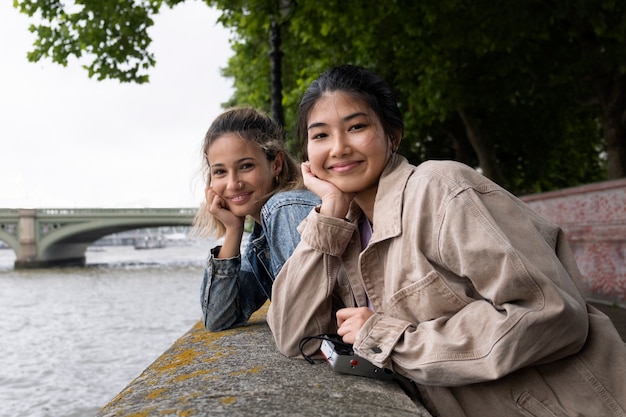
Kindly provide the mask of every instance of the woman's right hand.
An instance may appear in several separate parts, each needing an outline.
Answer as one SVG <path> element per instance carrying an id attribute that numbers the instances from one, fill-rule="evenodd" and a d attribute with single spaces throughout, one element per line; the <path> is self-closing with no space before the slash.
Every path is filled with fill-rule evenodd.
<path id="1" fill-rule="evenodd" d="M 229 210 L 224 199 L 211 188 L 209 185 L 205 190 L 205 194 L 208 210 L 214 216 L 225 226 L 226 230 L 233 229 L 243 232 L 245 217 L 238 217 Z"/>
<path id="2" fill-rule="evenodd" d="M 208 209 L 211 214 L 224 225 L 226 229 L 223 243 L 217 257 L 220 258 L 232 258 L 239 255 L 242 238 L 244 230 L 244 225 L 245 217 L 239 217 L 232 213 L 227 207 L 224 199 L 212 189 L 209 185 L 205 190 L 205 195 Z"/>
<path id="3" fill-rule="evenodd" d="M 345 218 L 349 208 L 350 204 L 354 197 L 354 193 L 345 193 L 338 188 L 333 184 L 318 177 L 313 170 L 309 161 L 301 163 L 301 167 L 304 183 L 306 187 L 317 195 L 323 200 L 320 209 L 320 214 L 327 216 L 341 218 Z"/>

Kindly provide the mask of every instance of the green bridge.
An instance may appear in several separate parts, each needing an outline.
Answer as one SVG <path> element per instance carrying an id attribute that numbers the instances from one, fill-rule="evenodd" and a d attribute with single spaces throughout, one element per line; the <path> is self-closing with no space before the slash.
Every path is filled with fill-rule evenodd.
<path id="1" fill-rule="evenodd" d="M 91 209 L 0 209 L 0 239 L 16 252 L 15 269 L 76 265 L 85 266 L 85 251 L 89 245 L 104 236 L 129 230 L 152 227 L 177 226 L 191 226 L 196 212 L 197 208 L 176 208 L 108 209 L 104 208 Z"/>

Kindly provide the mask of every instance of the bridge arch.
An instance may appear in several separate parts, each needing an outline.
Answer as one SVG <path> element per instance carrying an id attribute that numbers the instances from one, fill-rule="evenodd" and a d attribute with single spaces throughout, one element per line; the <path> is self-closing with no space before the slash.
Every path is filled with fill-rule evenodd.
<path id="1" fill-rule="evenodd" d="M 7 232 L 0 229 L 0 240 L 7 244 L 16 254 L 19 248 L 19 243 L 17 237 Z"/>
<path id="2" fill-rule="evenodd" d="M 188 226 L 192 224 L 196 209 L 190 208 L 180 209 L 51 209 L 21 210 L 16 221 L 20 226 L 16 237 L 0 231 L 0 237 L 8 243 L 17 253 L 15 267 L 20 269 L 67 265 L 85 265 L 85 254 L 87 247 L 100 238 L 112 234 L 130 230 L 153 227 L 176 226 Z"/>

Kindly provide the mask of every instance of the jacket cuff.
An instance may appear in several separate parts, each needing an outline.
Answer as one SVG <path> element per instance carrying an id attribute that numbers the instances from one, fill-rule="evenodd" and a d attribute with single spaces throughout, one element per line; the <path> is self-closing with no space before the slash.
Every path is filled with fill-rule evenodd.
<path id="1" fill-rule="evenodd" d="M 404 333 L 412 324 L 409 322 L 378 314 L 374 314 L 366 322 L 357 335 L 355 343 L 353 347 L 356 354 L 368 360 L 378 367 L 392 368 L 389 362 L 389 358 L 394 348 Z"/>
<path id="2" fill-rule="evenodd" d="M 224 277 L 237 276 L 239 273 L 241 265 L 241 255 L 237 255 L 236 257 L 228 258 L 217 258 L 218 255 L 221 248 L 221 246 L 216 246 L 215 248 L 211 249 L 209 257 L 207 261 L 207 267 L 210 267 L 215 277 Z"/>
<path id="3" fill-rule="evenodd" d="M 325 254 L 332 256 L 341 256 L 345 250 L 356 230 L 357 226 L 343 219 L 321 215 L 317 210 L 312 210 L 298 228 L 301 234 L 301 240 L 305 241 L 311 248 Z"/>

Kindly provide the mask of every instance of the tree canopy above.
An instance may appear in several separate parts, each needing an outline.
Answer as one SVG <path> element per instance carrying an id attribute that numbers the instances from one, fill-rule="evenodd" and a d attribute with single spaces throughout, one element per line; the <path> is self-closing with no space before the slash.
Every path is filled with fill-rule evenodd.
<path id="1" fill-rule="evenodd" d="M 626 175 L 626 3 L 613 0 L 578 0 L 566 2 L 539 0 L 483 0 L 391 1 L 333 0 L 322 2 L 307 0 L 206 0 L 207 5 L 221 10 L 220 22 L 232 32 L 231 43 L 234 53 L 222 75 L 233 79 L 234 95 L 226 105 L 248 104 L 270 111 L 270 25 L 274 22 L 281 30 L 283 104 L 287 129 L 292 128 L 299 99 L 310 82 L 329 66 L 349 63 L 366 66 L 384 77 L 396 92 L 407 125 L 401 150 L 414 164 L 426 159 L 455 159 L 481 169 L 483 173 L 518 194 L 543 191 Z M 71 56 L 91 59 L 86 68 L 90 77 L 118 79 L 122 82 L 149 82 L 149 70 L 155 63 L 147 30 L 153 23 L 152 17 L 164 6 L 173 7 L 183 0 L 113 0 L 75 1 L 71 6 L 58 0 L 13 0 L 20 11 L 43 19 L 31 28 L 39 37 L 28 57 L 32 61 L 48 58 L 65 66 Z M 294 152 L 298 145 L 291 139 Z"/>

